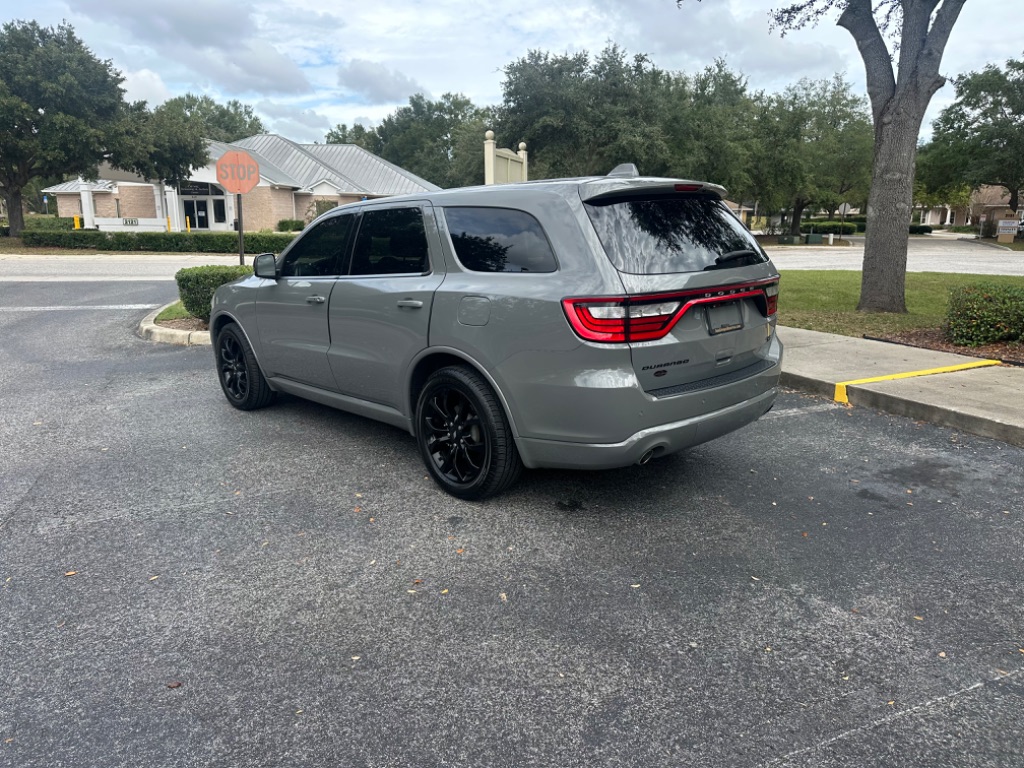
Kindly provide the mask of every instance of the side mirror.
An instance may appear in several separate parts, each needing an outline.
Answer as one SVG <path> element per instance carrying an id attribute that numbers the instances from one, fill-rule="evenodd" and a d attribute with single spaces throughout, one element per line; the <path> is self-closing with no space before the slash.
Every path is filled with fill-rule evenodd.
<path id="1" fill-rule="evenodd" d="M 256 277 L 268 279 L 277 279 L 277 274 L 276 261 L 273 253 L 264 253 L 256 256 L 253 265 L 253 272 Z"/>

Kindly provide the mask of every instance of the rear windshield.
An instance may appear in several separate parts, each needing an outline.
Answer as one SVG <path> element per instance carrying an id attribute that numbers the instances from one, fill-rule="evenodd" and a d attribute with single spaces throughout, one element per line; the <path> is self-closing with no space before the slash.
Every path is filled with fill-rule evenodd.
<path id="1" fill-rule="evenodd" d="M 735 268 L 768 262 L 768 258 L 750 233 L 718 198 L 699 196 L 660 196 L 662 197 L 603 199 L 586 203 L 585 208 L 609 258 L 619 271 L 635 274 L 662 274 Z"/>

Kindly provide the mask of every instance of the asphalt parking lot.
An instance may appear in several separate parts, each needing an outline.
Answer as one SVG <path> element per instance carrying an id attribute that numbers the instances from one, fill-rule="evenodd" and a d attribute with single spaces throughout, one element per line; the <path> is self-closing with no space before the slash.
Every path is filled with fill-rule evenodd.
<path id="1" fill-rule="evenodd" d="M 529 472 L 510 493 L 484 504 L 465 503 L 442 494 L 426 477 L 412 437 L 389 427 L 291 398 L 255 414 L 231 410 L 216 387 L 210 348 L 154 346 L 134 334 L 144 310 L 174 297 L 173 283 L 135 279 L 131 282 L 0 281 L 0 671 L 0 766 L 866 766 L 1019 766 L 1024 733 L 1024 557 L 1023 450 L 1000 443 L 791 392 L 757 425 L 686 453 L 613 473 Z"/>

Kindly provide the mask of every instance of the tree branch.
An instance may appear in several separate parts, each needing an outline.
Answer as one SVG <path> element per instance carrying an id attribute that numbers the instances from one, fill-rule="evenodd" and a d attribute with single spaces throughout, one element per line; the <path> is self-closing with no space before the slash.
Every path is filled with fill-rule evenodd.
<path id="1" fill-rule="evenodd" d="M 846 8 L 838 19 L 837 25 L 847 30 L 855 40 L 865 65 L 867 89 L 871 101 L 876 127 L 879 123 L 885 106 L 895 94 L 896 83 L 893 71 L 890 53 L 873 16 L 871 0 L 849 0 Z"/>
<path id="2" fill-rule="evenodd" d="M 924 46 L 919 56 L 919 61 L 927 63 L 927 73 L 921 72 L 923 76 L 940 80 L 931 92 L 931 94 L 945 83 L 945 78 L 940 77 L 938 73 L 942 56 L 953 28 L 966 0 L 945 0 L 939 9 Z"/>

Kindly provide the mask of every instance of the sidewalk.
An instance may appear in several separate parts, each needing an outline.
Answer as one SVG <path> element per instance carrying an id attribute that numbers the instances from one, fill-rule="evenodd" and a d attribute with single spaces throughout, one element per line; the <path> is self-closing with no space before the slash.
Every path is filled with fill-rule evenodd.
<path id="1" fill-rule="evenodd" d="M 1024 368 L 986 363 L 977 358 L 862 339 L 780 326 L 778 332 L 785 347 L 781 383 L 785 386 L 845 402 L 854 407 L 866 407 L 999 440 L 1014 445 L 1024 447 Z M 154 325 L 159 309 L 144 318 L 139 328 L 141 337 L 157 342 L 184 345 L 210 345 L 210 337 L 207 331 L 182 331 Z"/>
<path id="2" fill-rule="evenodd" d="M 1001 365 L 985 365 L 977 358 L 875 341 L 780 326 L 778 333 L 785 347 L 782 380 L 782 385 L 841 400 L 843 388 L 849 405 L 866 407 L 987 437 L 1024 447 L 1024 368 Z M 897 374 L 935 372 L 911 377 L 891 378 Z M 964 366 L 973 366 L 967 369 L 948 371 Z"/>

